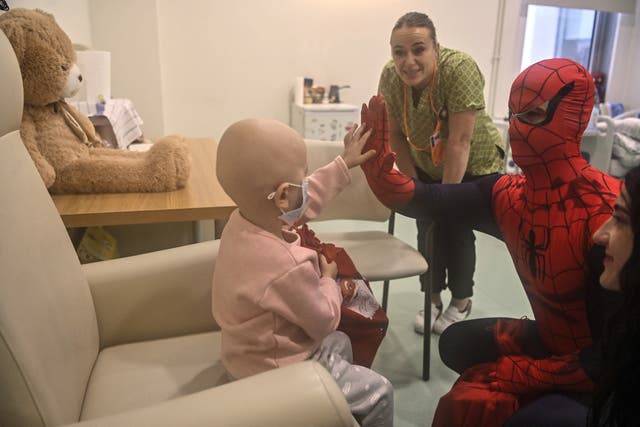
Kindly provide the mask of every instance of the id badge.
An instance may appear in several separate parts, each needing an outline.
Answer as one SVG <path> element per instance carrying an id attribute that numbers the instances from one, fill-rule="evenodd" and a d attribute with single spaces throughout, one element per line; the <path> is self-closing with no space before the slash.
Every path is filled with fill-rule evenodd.
<path id="1" fill-rule="evenodd" d="M 440 132 L 438 129 L 435 133 L 430 136 L 430 141 L 431 147 L 432 149 L 436 147 L 440 142 L 441 141 Z"/>

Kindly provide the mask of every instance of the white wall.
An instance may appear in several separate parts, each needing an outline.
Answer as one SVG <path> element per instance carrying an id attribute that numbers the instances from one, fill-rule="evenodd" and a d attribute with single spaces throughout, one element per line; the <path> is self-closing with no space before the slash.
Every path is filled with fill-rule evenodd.
<path id="1" fill-rule="evenodd" d="M 614 47 L 615 53 L 613 60 L 613 65 L 610 74 L 609 82 L 615 82 L 614 85 L 609 84 L 607 90 L 606 99 L 609 101 L 620 101 L 628 108 L 640 108 L 640 1 L 637 1 L 635 16 L 630 14 L 622 14 L 619 22 L 620 28 L 617 40 Z"/>
<path id="2" fill-rule="evenodd" d="M 8 3 L 11 8 L 28 8 L 32 9 L 37 8 L 41 9 L 54 15 L 58 24 L 67 34 L 74 43 L 86 46 L 92 45 L 89 14 L 87 0 L 9 0 Z"/>
<path id="3" fill-rule="evenodd" d="M 171 0 L 157 0 L 165 127 L 165 132 L 218 137 L 230 123 L 246 117 L 268 117 L 288 122 L 290 89 L 295 76 L 314 77 L 314 83 L 325 86 L 335 84 L 352 86 L 341 92 L 342 101 L 359 105 L 376 93 L 378 78 L 383 65 L 390 57 L 389 36 L 396 19 L 407 11 L 416 10 L 427 12 L 434 21 L 439 38 L 444 45 L 466 50 L 476 58 L 486 76 L 490 68 L 496 0 L 482 2 L 441 0 L 430 1 L 427 9 L 423 0 L 400 0 L 392 2 L 384 0 L 276 0 L 272 1 L 236 0 L 232 2 L 197 0 L 178 2 Z M 487 21 L 490 25 L 477 25 Z"/>
<path id="4" fill-rule="evenodd" d="M 153 139 L 171 133 L 219 138 L 226 127 L 234 121 L 251 116 L 268 117 L 288 122 L 290 90 L 295 76 L 313 77 L 317 85 L 351 85 L 340 93 L 343 102 L 359 105 L 376 93 L 378 78 L 383 65 L 390 57 L 389 38 L 391 29 L 398 17 L 406 12 L 415 10 L 428 13 L 434 21 L 439 41 L 446 46 L 466 51 L 475 58 L 489 83 L 492 49 L 498 0 L 433 0 L 427 4 L 422 0 L 238 0 L 231 2 L 216 0 L 108 0 L 22 0 L 28 8 L 36 6 L 53 12 L 61 25 L 65 15 L 82 13 L 90 18 L 72 26 L 62 26 L 69 34 L 82 30 L 81 42 L 95 49 L 112 51 L 112 96 L 130 98 L 145 122 L 143 128 L 146 136 Z"/>
<path id="5" fill-rule="evenodd" d="M 246 117 L 266 117 L 288 122 L 290 90 L 294 76 L 312 77 L 318 85 L 352 85 L 341 92 L 343 102 L 359 105 L 376 92 L 380 69 L 390 57 L 388 42 L 391 28 L 399 16 L 408 11 L 416 10 L 428 13 L 435 22 L 439 41 L 446 46 L 466 51 L 474 57 L 485 76 L 488 110 L 496 116 L 504 116 L 511 82 L 519 72 L 520 58 L 525 19 L 520 0 L 430 0 L 270 0 L 184 0 L 18 0 L 10 2 L 11 7 L 39 7 L 52 12 L 74 41 L 112 52 L 112 97 L 130 97 L 143 119 L 145 135 L 153 139 L 171 133 L 218 138 L 230 123 Z M 629 106 L 640 107 L 640 79 L 636 78 L 640 64 L 640 2 L 635 16 L 625 16 L 610 85 L 608 99 L 619 99 Z M 499 57 L 492 58 L 500 7 L 505 6 Z M 490 88 L 492 71 L 496 73 L 494 86 Z"/>
<path id="6" fill-rule="evenodd" d="M 504 118 L 508 117 L 508 101 L 511 85 L 514 80 L 520 72 L 522 51 L 526 26 L 526 10 L 521 1 L 515 0 L 502 0 L 504 11 L 502 34 L 498 35 L 500 39 L 500 51 L 499 56 L 496 62 L 496 72 L 497 76 L 493 90 L 495 91 L 493 105 L 489 105 L 489 110 L 496 118 Z"/>
<path id="7" fill-rule="evenodd" d="M 627 93 L 628 97 L 626 99 L 628 106 L 635 108 L 640 108 L 640 1 L 637 1 L 636 6 L 635 23 L 629 48 L 629 52 L 631 52 L 630 64 L 626 75 L 626 79 L 629 83 L 629 87 Z"/>
<path id="8" fill-rule="evenodd" d="M 111 93 L 113 98 L 130 98 L 144 122 L 143 129 L 146 137 L 154 139 L 166 134 L 163 112 L 164 108 L 164 96 L 162 88 L 162 69 L 160 61 L 159 33 L 156 0 L 114 0 L 104 1 L 86 0 L 89 4 L 93 49 L 111 51 Z"/>

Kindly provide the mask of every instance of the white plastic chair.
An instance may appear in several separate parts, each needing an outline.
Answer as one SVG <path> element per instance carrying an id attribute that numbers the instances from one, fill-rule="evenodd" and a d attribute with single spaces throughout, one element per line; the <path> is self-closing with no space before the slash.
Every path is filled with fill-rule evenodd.
<path id="1" fill-rule="evenodd" d="M 351 169 L 352 183 L 330 203 L 314 221 L 343 220 L 356 220 L 361 222 L 356 229 L 348 231 L 321 232 L 316 235 L 321 241 L 334 244 L 345 249 L 362 275 L 371 282 L 383 281 L 382 308 L 387 311 L 389 284 L 391 280 L 415 276 L 426 272 L 428 267 L 424 257 L 412 246 L 394 236 L 394 214 L 377 200 L 367 183 L 364 172 L 358 167 Z M 308 167 L 310 171 L 325 165 L 342 153 L 343 147 L 342 142 L 314 140 L 306 139 Z M 425 352 L 423 356 L 423 379 L 429 379 L 430 334 L 425 334 Z M 371 222 L 388 222 L 387 232 L 365 228 L 372 227 Z M 425 310 L 425 315 L 429 312 Z"/>

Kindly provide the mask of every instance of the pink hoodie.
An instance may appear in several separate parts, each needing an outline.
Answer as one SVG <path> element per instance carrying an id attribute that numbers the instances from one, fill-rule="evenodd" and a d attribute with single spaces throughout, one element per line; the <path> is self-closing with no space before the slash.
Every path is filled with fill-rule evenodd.
<path id="1" fill-rule="evenodd" d="M 300 246 L 300 240 L 295 232 L 284 231 L 286 241 L 250 223 L 236 210 L 232 214 L 223 232 L 213 280 L 212 307 L 214 317 L 222 330 L 222 360 L 227 371 L 237 379 L 306 359 L 316 350 L 323 338 L 335 330 L 340 319 L 341 292 L 333 279 L 320 277 L 318 258 L 315 251 Z M 309 204 L 303 216 L 303 223 L 319 215 L 323 205 L 337 195 L 352 180 L 343 159 L 339 157 L 309 176 L 308 197 Z"/>

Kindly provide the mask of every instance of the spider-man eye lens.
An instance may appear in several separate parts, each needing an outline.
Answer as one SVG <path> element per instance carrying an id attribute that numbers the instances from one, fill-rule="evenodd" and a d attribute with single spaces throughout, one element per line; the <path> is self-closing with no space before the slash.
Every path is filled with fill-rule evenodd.
<path id="1" fill-rule="evenodd" d="M 523 123 L 534 126 L 543 126 L 550 122 L 553 118 L 556 109 L 559 103 L 574 87 L 574 81 L 563 86 L 553 98 L 534 108 L 520 113 L 514 113 L 510 111 L 510 120 L 514 117 Z"/>
<path id="2" fill-rule="evenodd" d="M 530 110 L 520 113 L 511 113 L 511 116 L 516 118 L 520 121 L 526 124 L 533 125 L 539 125 L 547 119 L 548 115 L 549 105 L 548 101 Z"/>

